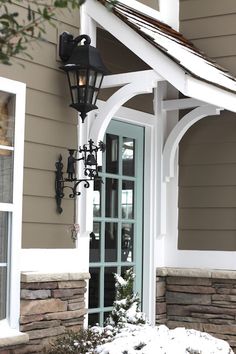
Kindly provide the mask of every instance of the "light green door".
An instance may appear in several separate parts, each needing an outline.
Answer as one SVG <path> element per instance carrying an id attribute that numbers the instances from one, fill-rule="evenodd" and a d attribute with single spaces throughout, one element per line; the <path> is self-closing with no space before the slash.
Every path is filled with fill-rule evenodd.
<path id="1" fill-rule="evenodd" d="M 90 238 L 90 270 L 91 278 L 89 284 L 89 326 L 99 322 L 102 325 L 112 308 L 115 293 L 114 272 L 123 275 L 128 268 L 133 267 L 136 275 L 134 291 L 138 292 L 141 299 L 142 289 L 142 273 L 143 211 L 143 168 L 144 130 L 142 127 L 113 120 L 108 127 L 106 135 L 106 152 L 104 156 L 101 174 L 104 184 L 96 183 L 94 189 L 94 200 L 93 204 L 94 214 L 93 232 Z"/>

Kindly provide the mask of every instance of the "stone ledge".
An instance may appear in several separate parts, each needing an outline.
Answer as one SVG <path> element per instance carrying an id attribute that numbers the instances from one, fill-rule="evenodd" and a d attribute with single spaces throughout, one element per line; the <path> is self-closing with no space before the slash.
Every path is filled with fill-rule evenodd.
<path id="1" fill-rule="evenodd" d="M 29 336 L 27 333 L 23 333 L 16 330 L 10 329 L 4 333 L 1 332 L 0 335 L 0 349 L 4 347 L 16 346 L 17 345 L 25 344 L 29 342 Z"/>
<path id="2" fill-rule="evenodd" d="M 205 269 L 197 268 L 181 268 L 167 267 L 163 267 L 161 268 L 157 268 L 156 272 L 157 276 L 162 276 L 189 277 L 214 278 L 217 279 L 236 279 L 236 271 L 230 270 Z"/>
<path id="3" fill-rule="evenodd" d="M 58 273 L 30 272 L 22 272 L 21 275 L 21 281 L 27 283 L 38 282 L 42 282 L 59 281 L 86 280 L 90 278 L 90 274 L 87 272 L 79 272 L 81 273 L 75 272 Z"/>

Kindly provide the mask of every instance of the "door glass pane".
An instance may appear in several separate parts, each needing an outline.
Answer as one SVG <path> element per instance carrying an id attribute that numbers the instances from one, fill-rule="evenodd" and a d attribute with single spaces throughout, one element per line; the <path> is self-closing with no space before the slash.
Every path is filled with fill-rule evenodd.
<path id="1" fill-rule="evenodd" d="M 6 318 L 6 302 L 7 284 L 7 268 L 5 267 L 1 267 L 0 265 L 0 320 Z"/>
<path id="2" fill-rule="evenodd" d="M 5 203 L 12 203 L 12 198 L 13 172 L 13 152 L 8 150 L 1 150 L 0 148 L 0 202 Z"/>
<path id="3" fill-rule="evenodd" d="M 101 233 L 101 223 L 97 222 L 94 222 L 93 225 L 93 232 L 90 233 L 90 262 L 98 262 L 100 261 L 100 257 Z"/>
<path id="4" fill-rule="evenodd" d="M 118 179 L 106 178 L 106 207 L 105 205 L 106 213 L 105 217 L 112 217 L 114 218 L 118 216 Z"/>
<path id="5" fill-rule="evenodd" d="M 89 281 L 89 307 L 91 308 L 95 308 L 99 307 L 99 296 L 100 278 L 100 270 L 101 269 L 93 267 L 95 268 L 90 268 L 90 275 L 91 277 Z"/>
<path id="6" fill-rule="evenodd" d="M 124 277 L 127 270 L 132 269 L 130 268 L 134 268 L 132 267 L 125 266 L 121 268 L 121 276 Z"/>
<path id="7" fill-rule="evenodd" d="M 14 127 L 15 105 L 15 95 L 0 91 L 0 145 L 11 146 L 13 146 L 14 142 Z"/>
<path id="8" fill-rule="evenodd" d="M 112 223 L 106 223 L 105 226 L 105 261 L 108 262 L 113 262 L 117 261 L 117 223 L 110 222 Z"/>
<path id="9" fill-rule="evenodd" d="M 128 138 L 124 137 L 126 138 L 123 138 L 122 153 L 122 159 L 123 175 L 132 176 L 134 176 L 135 167 L 135 163 L 134 154 L 135 143 L 134 139 Z"/>
<path id="10" fill-rule="evenodd" d="M 126 224 L 122 224 L 121 241 L 121 258 L 122 262 L 132 262 L 133 260 L 133 226 L 132 224 L 124 223 Z"/>
<path id="11" fill-rule="evenodd" d="M 97 180 L 95 180 L 94 183 L 93 200 L 93 215 L 94 217 L 98 217 L 101 216 L 101 182 Z"/>
<path id="12" fill-rule="evenodd" d="M 119 137 L 115 135 L 109 134 L 107 134 L 106 137 L 106 146 L 110 147 L 106 150 L 106 172 L 109 173 L 117 174 L 119 170 L 118 166 L 119 160 Z"/>
<path id="13" fill-rule="evenodd" d="M 107 267 L 105 268 L 104 281 L 104 305 L 105 307 L 112 306 L 115 299 L 115 284 L 114 273 L 117 273 L 117 268 L 115 267 Z"/>
<path id="14" fill-rule="evenodd" d="M 89 326 L 93 326 L 97 324 L 99 324 L 99 313 L 92 313 L 88 315 L 88 324 Z"/>
<path id="15" fill-rule="evenodd" d="M 134 207 L 133 209 L 134 201 L 134 182 L 132 181 L 122 181 L 122 218 L 127 219 L 133 219 L 134 215 Z"/>

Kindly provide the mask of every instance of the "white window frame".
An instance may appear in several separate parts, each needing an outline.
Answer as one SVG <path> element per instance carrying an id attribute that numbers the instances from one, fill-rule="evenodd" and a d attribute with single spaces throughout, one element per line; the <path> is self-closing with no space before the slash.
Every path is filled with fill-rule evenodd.
<path id="1" fill-rule="evenodd" d="M 13 183 L 13 198 L 12 203 L 0 203 L 0 211 L 7 211 L 12 213 L 11 228 L 11 235 L 9 255 L 9 271 L 7 301 L 7 312 L 6 319 L 0 320 L 0 339 L 14 334 L 14 336 L 19 329 L 20 305 L 20 258 L 19 260 L 21 245 L 22 213 L 23 178 L 24 138 L 25 114 L 26 91 L 26 87 L 25 83 L 20 82 L 0 77 L 0 91 L 15 95 L 15 99 L 14 146 Z"/>

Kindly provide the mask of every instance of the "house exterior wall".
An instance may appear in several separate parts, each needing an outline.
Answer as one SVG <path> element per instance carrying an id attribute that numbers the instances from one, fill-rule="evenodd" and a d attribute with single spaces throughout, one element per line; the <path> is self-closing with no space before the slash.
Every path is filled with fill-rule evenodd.
<path id="1" fill-rule="evenodd" d="M 27 84 L 26 113 L 25 140 L 24 173 L 23 223 L 22 248 L 60 248 L 75 247 L 67 230 L 67 225 L 73 223 L 73 203 L 67 199 L 63 201 L 64 207 L 64 213 L 60 216 L 56 212 L 54 184 L 55 168 L 55 163 L 60 153 L 66 158 L 68 147 L 76 147 L 76 136 L 77 126 L 76 112 L 68 107 L 69 101 L 68 92 L 65 74 L 58 68 L 60 64 L 57 52 L 58 35 L 65 30 L 78 35 L 79 21 L 79 11 L 68 12 L 60 10 L 56 22 L 56 27 L 46 25 L 45 41 L 31 43 L 27 52 L 31 55 L 32 59 L 22 55 L 14 59 L 12 66 L 0 65 L 0 76 L 23 82 Z M 15 10 L 22 16 L 27 14 L 27 9 L 20 5 L 15 6 Z"/>
<path id="2" fill-rule="evenodd" d="M 223 111 L 219 117 L 208 117 L 194 125 L 183 138 L 180 144 L 179 165 L 179 237 L 178 248 L 186 250 L 211 250 L 236 251 L 235 239 L 236 233 L 235 214 L 236 172 L 236 160 L 235 155 L 236 143 L 235 126 L 236 122 L 234 113 Z M 200 49 L 204 51 L 211 58 L 234 74 L 236 73 L 235 47 L 236 33 L 235 25 L 236 11 L 236 5 L 234 1 L 228 0 L 223 3 L 219 0 L 202 0 L 198 1 L 192 0 L 187 1 L 181 0 L 180 5 L 180 31 Z"/>

